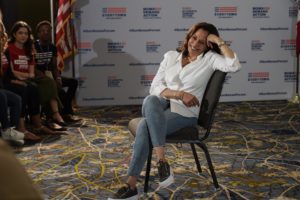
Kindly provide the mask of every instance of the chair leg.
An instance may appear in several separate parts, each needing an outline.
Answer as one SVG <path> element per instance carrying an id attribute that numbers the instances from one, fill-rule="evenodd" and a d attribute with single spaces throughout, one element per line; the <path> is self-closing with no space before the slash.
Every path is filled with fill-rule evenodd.
<path id="1" fill-rule="evenodd" d="M 149 178 L 150 174 L 151 167 L 152 153 L 152 144 L 150 148 L 149 147 L 149 152 L 147 161 L 146 170 L 145 178 L 144 187 L 144 193 L 147 193 L 148 189 Z"/>
<path id="2" fill-rule="evenodd" d="M 219 187 L 219 186 L 216 175 L 214 169 L 211 159 L 210 155 L 206 146 L 204 143 L 197 143 L 198 146 L 201 147 L 205 154 L 206 158 L 209 168 L 213 181 L 215 188 L 218 189 Z"/>
<path id="3" fill-rule="evenodd" d="M 197 153 L 195 149 L 195 145 L 191 143 L 190 145 L 192 150 L 193 154 L 196 164 L 199 175 L 200 173 L 201 175 L 202 171 L 201 167 Z"/>

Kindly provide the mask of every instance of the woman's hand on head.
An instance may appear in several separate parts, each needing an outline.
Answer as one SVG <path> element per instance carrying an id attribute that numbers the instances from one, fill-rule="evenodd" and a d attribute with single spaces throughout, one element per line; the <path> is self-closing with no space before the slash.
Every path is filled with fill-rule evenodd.
<path id="1" fill-rule="evenodd" d="M 223 41 L 221 38 L 216 35 L 213 34 L 209 34 L 207 38 L 207 46 L 210 48 L 212 48 L 212 43 L 218 44 Z"/>

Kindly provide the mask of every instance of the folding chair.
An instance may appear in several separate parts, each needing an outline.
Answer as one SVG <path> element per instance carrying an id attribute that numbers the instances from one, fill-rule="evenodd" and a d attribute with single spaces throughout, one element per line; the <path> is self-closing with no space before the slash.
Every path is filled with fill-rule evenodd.
<path id="1" fill-rule="evenodd" d="M 220 98 L 223 86 L 225 79 L 226 73 L 216 70 L 212 75 L 206 87 L 205 92 L 203 97 L 199 114 L 198 122 L 198 126 L 185 127 L 174 133 L 166 138 L 166 143 L 179 143 L 183 144 L 186 143 L 190 144 L 199 174 L 202 172 L 195 146 L 196 145 L 202 149 L 205 155 L 210 172 L 215 188 L 218 189 L 219 185 L 217 179 L 211 159 L 209 152 L 205 143 L 210 133 L 211 128 L 214 120 L 215 111 Z M 152 143 L 150 146 L 146 169 L 145 181 L 144 186 L 144 192 L 147 193 L 148 189 L 149 176 L 151 168 L 152 150 L 153 148 Z M 128 127 L 130 132 L 135 136 L 137 127 L 139 122 L 142 118 L 134 118 L 129 122 Z"/>

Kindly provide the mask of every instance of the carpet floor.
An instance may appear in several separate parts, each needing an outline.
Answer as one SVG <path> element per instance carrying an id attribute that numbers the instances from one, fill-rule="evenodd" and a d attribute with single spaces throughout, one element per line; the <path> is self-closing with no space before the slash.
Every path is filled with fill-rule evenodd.
<path id="1" fill-rule="evenodd" d="M 220 186 L 218 190 L 214 188 L 203 152 L 199 150 L 198 152 L 201 159 L 202 172 L 199 176 L 189 145 L 167 145 L 167 157 L 175 175 L 175 183 L 165 189 L 158 189 L 157 173 L 155 168 L 151 171 L 150 186 L 148 194 L 143 194 L 144 171 L 141 175 L 138 184 L 141 199 L 215 199 L 219 200 L 226 199 L 271 199 L 275 200 L 284 199 L 300 199 L 300 106 L 296 104 L 290 104 L 286 101 L 261 101 L 257 102 L 241 102 L 219 103 L 211 135 L 207 143 L 215 169 Z M 134 139 L 128 130 L 127 125 L 130 119 L 140 116 L 140 106 L 105 106 L 101 107 L 89 107 L 79 108 L 77 113 L 83 120 L 80 125 L 68 128 L 67 134 L 59 138 L 48 138 L 37 144 L 25 146 L 17 153 L 17 157 L 21 160 L 36 186 L 43 192 L 45 199 L 79 199 L 83 200 L 100 199 L 107 199 L 122 184 L 126 181 L 126 174 L 132 151 Z"/>

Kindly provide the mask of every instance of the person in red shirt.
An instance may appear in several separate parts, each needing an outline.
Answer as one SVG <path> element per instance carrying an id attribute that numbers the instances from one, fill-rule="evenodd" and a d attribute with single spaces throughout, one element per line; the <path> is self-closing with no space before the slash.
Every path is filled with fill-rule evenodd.
<path id="1" fill-rule="evenodd" d="M 5 140 L 11 141 L 16 144 L 20 145 L 24 144 L 24 133 L 21 132 L 16 129 L 19 127 L 19 122 L 21 110 L 21 97 L 14 93 L 10 91 L 6 90 L 2 88 L 2 78 L 1 80 L 2 74 L 2 59 L 3 51 L 6 46 L 7 40 L 7 36 L 4 25 L 0 17 L 0 51 L 1 55 L 0 60 L 0 121 L 1 127 L 0 131 L 1 133 L 1 137 Z M 7 63 L 7 59 L 3 59 L 3 61 Z"/>
<path id="2" fill-rule="evenodd" d="M 25 139 L 27 135 L 31 139 L 40 139 L 39 136 L 29 132 L 26 128 L 25 123 L 25 118 L 27 114 L 30 116 L 36 131 L 37 132 L 41 132 L 47 134 L 62 134 L 61 132 L 57 132 L 53 131 L 42 125 L 40 114 L 40 99 L 41 99 L 37 82 L 34 81 L 35 73 L 34 74 L 35 67 L 35 63 L 33 55 L 33 41 L 32 32 L 30 26 L 26 22 L 22 21 L 17 21 L 14 25 L 11 32 L 7 48 L 5 52 L 6 57 L 8 61 L 8 65 L 3 69 L 6 69 L 4 79 L 4 87 L 9 90 L 16 93 L 22 97 L 22 108 L 20 124 L 20 130 L 25 133 Z M 56 101 L 56 107 L 58 111 L 57 105 Z M 62 120 L 60 117 L 58 120 Z"/>

